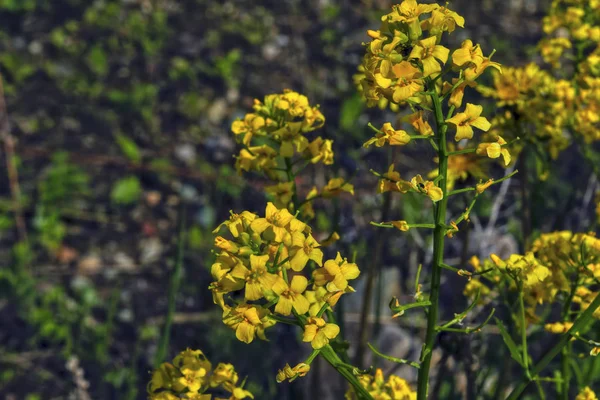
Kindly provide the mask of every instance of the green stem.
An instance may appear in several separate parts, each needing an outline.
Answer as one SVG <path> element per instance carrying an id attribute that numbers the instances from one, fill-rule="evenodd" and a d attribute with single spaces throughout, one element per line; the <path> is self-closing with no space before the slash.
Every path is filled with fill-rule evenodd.
<path id="1" fill-rule="evenodd" d="M 186 236 L 185 225 L 185 206 L 182 203 L 180 217 L 180 228 L 178 240 L 178 246 L 176 262 L 169 284 L 168 299 L 168 305 L 164 329 L 160 339 L 154 362 L 155 366 L 158 367 L 164 360 L 167 354 L 170 337 L 170 333 L 176 306 L 176 297 L 181 283 L 183 272 L 183 266 L 184 248 Z"/>
<path id="2" fill-rule="evenodd" d="M 586 310 L 580 314 L 569 331 L 565 334 L 561 336 L 560 340 L 547 352 L 531 371 L 530 376 L 524 376 L 519 384 L 515 387 L 507 398 L 507 400 L 517 400 L 532 380 L 536 379 L 537 377 L 563 349 L 569 342 L 572 336 L 576 333 L 583 330 L 593 318 L 593 314 L 598 307 L 600 307 L 600 295 L 596 295 L 596 297 Z"/>
<path id="3" fill-rule="evenodd" d="M 292 211 L 293 213 L 297 212 L 300 205 L 298 200 L 297 191 L 295 180 L 295 177 L 292 168 L 293 168 L 293 164 L 291 158 L 286 157 L 284 160 L 285 161 L 287 178 L 288 182 L 293 182 L 293 190 L 292 201 L 294 209 Z"/>
<path id="4" fill-rule="evenodd" d="M 424 343 L 421 354 L 421 367 L 419 370 L 418 377 L 417 400 L 427 400 L 429 373 L 435 340 L 437 332 L 436 329 L 438 314 L 441 274 L 444 252 L 444 242 L 446 230 L 445 220 L 448 199 L 447 194 L 447 181 L 448 159 L 446 138 L 447 126 L 442 111 L 442 106 L 441 101 L 433 86 L 433 95 L 431 96 L 435 112 L 436 125 L 438 133 L 437 137 L 438 141 L 438 155 L 439 159 L 438 174 L 442 179 L 439 184 L 443 192 L 443 198 L 437 204 L 435 211 L 434 248 L 431 283 L 430 294 L 431 305 L 427 317 L 427 329 Z"/>
<path id="5" fill-rule="evenodd" d="M 525 375 L 530 377 L 529 366 L 529 361 L 527 341 L 525 310 L 524 301 L 523 284 L 519 282 L 519 290 L 520 288 L 519 297 L 519 304 L 521 339 L 522 353 L 523 367 L 525 370 Z"/>
<path id="6" fill-rule="evenodd" d="M 373 400 L 373 398 L 366 389 L 362 385 L 349 369 L 345 367 L 346 364 L 341 360 L 329 344 L 321 349 L 321 354 L 325 360 L 341 374 L 352 386 L 359 399 L 364 400 Z"/>

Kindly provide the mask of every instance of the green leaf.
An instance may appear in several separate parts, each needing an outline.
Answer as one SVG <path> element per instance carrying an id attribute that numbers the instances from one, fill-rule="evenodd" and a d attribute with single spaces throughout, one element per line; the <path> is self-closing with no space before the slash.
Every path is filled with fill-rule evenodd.
<path id="1" fill-rule="evenodd" d="M 343 102 L 340 113 L 340 124 L 341 128 L 347 131 L 354 130 L 356 126 L 357 121 L 364 108 L 364 103 L 359 95 L 354 95 Z"/>
<path id="2" fill-rule="evenodd" d="M 116 140 L 121 150 L 125 155 L 128 159 L 136 163 L 140 163 L 142 157 L 139 148 L 135 142 L 131 139 L 124 135 L 118 134 L 116 136 Z"/>
<path id="3" fill-rule="evenodd" d="M 94 46 L 88 54 L 87 59 L 88 67 L 96 74 L 102 77 L 106 76 L 108 72 L 108 61 L 105 53 L 103 49 L 99 46 Z"/>
<path id="4" fill-rule="evenodd" d="M 500 331 L 502 337 L 510 352 L 512 358 L 516 361 L 523 367 L 523 361 L 519 351 L 516 344 L 508 332 L 500 319 L 495 318 L 496 323 Z"/>
<path id="5" fill-rule="evenodd" d="M 140 198 L 142 191 L 141 185 L 137 177 L 133 176 L 130 176 L 117 181 L 114 185 L 111 192 L 111 199 L 114 203 L 121 204 L 125 205 L 135 203 Z"/>

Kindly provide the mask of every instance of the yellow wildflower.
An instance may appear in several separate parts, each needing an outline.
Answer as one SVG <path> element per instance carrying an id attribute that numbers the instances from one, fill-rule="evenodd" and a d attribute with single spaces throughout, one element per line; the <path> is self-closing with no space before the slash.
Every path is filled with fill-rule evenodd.
<path id="1" fill-rule="evenodd" d="M 303 341 L 306 342 L 311 342 L 313 349 L 320 349 L 328 344 L 330 340 L 336 338 L 340 331 L 340 329 L 338 325 L 330 323 L 326 323 L 324 319 L 317 317 L 309 317 L 304 328 Z"/>
<path id="2" fill-rule="evenodd" d="M 231 276 L 235 278 L 244 280 L 246 282 L 245 287 L 245 300 L 258 300 L 262 298 L 265 292 L 271 290 L 273 286 L 277 281 L 279 277 L 276 275 L 268 272 L 267 263 L 270 258 L 268 254 L 259 256 L 252 254 L 250 257 L 250 270 L 243 265 L 237 265 L 231 273 Z"/>
<path id="3" fill-rule="evenodd" d="M 410 227 L 409 228 L 409 224 L 404 220 L 400 220 L 396 221 L 391 221 L 391 224 L 395 227 L 401 231 L 408 231 Z"/>
<path id="4" fill-rule="evenodd" d="M 511 160 L 511 156 L 507 148 L 501 146 L 508 144 L 502 137 L 498 137 L 497 142 L 485 142 L 479 144 L 476 150 L 476 154 L 481 155 L 486 155 L 490 158 L 494 159 L 502 156 L 505 166 L 508 166 Z"/>
<path id="5" fill-rule="evenodd" d="M 244 210 L 241 214 L 236 214 L 232 212 L 231 213 L 229 220 L 225 221 L 219 225 L 211 233 L 218 233 L 222 226 L 226 226 L 232 235 L 236 238 L 244 231 L 257 216 L 256 214 Z"/>
<path id="6" fill-rule="evenodd" d="M 296 378 L 305 376 L 310 370 L 310 365 L 303 363 L 298 363 L 293 369 L 287 362 L 282 370 L 278 370 L 276 378 L 276 382 L 280 383 L 286 380 L 292 381 Z"/>
<path id="7" fill-rule="evenodd" d="M 292 314 L 292 307 L 298 314 L 302 315 L 308 312 L 310 306 L 309 302 L 303 294 L 308 284 L 308 280 L 303 276 L 299 275 L 294 275 L 289 286 L 283 279 L 280 280 L 274 285 L 272 290 L 279 296 L 275 310 L 279 314 L 286 316 Z"/>
<path id="8" fill-rule="evenodd" d="M 275 324 L 273 320 L 268 317 L 269 311 L 261 306 L 245 304 L 240 304 L 235 307 L 225 309 L 223 316 L 223 321 L 226 325 L 235 330 L 237 339 L 245 343 L 251 343 L 256 336 L 263 340 L 267 340 L 264 334 L 265 329 Z"/>
<path id="9" fill-rule="evenodd" d="M 488 131 L 491 126 L 490 122 L 486 118 L 480 116 L 484 108 L 480 105 L 475 105 L 471 103 L 467 103 L 465 111 L 461 113 L 458 113 L 451 118 L 445 121 L 452 124 L 456 127 L 456 131 L 455 140 L 458 141 L 462 139 L 472 139 L 473 135 L 473 126 L 483 131 Z"/>
<path id="10" fill-rule="evenodd" d="M 306 237 L 300 232 L 292 232 L 292 243 L 291 245 L 295 252 L 290 261 L 291 267 L 294 271 L 301 271 L 309 260 L 313 260 L 318 266 L 322 266 L 323 252 L 319 249 L 320 245 L 310 233 Z"/>
<path id="11" fill-rule="evenodd" d="M 549 323 L 545 324 L 544 329 L 549 332 L 556 334 L 563 334 L 567 332 L 572 327 L 573 323 L 571 322 L 556 322 L 554 323 Z"/>
<path id="12" fill-rule="evenodd" d="M 436 36 L 433 36 L 419 41 L 413 48 L 409 56 L 409 59 L 415 59 L 421 61 L 423 72 L 423 76 L 427 77 L 433 74 L 441 71 L 441 64 L 445 64 L 448 58 L 449 53 L 449 49 L 443 46 L 436 44 L 437 40 Z"/>
<path id="13" fill-rule="evenodd" d="M 474 45 L 471 40 L 467 39 L 468 40 L 463 41 L 460 49 L 455 50 L 452 55 L 452 62 L 455 67 L 462 67 L 469 64 L 481 65 L 483 63 L 484 59 L 483 53 L 479 45 L 480 44 Z"/>
<path id="14" fill-rule="evenodd" d="M 297 219 L 286 209 L 278 209 L 273 203 L 269 202 L 267 205 L 265 213 L 266 214 L 265 218 L 257 218 L 252 221 L 250 228 L 256 233 L 261 234 L 267 230 L 272 232 L 274 236 L 274 240 L 278 242 L 283 242 L 285 238 L 289 238 L 290 232 L 299 231 L 304 231 L 306 225 Z"/>
<path id="15" fill-rule="evenodd" d="M 424 181 L 420 174 L 411 179 L 411 184 L 413 189 L 418 192 L 423 193 L 428 196 L 431 200 L 435 202 L 441 200 L 443 197 L 443 192 L 441 188 L 437 186 L 431 181 Z"/>
<path id="16" fill-rule="evenodd" d="M 445 7 L 441 6 L 439 8 L 432 10 L 430 18 L 423 20 L 420 27 L 424 30 L 429 30 L 430 34 L 436 36 L 445 31 L 449 33 L 453 32 L 457 26 L 464 28 L 464 18 L 457 13 Z"/>
<path id="17" fill-rule="evenodd" d="M 323 189 L 321 195 L 326 198 L 336 196 L 344 192 L 351 193 L 349 194 L 354 195 L 354 186 L 342 178 L 333 178 L 328 181 L 327 185 Z"/>
<path id="18" fill-rule="evenodd" d="M 309 143 L 305 151 L 305 155 L 310 158 L 311 163 L 315 164 L 321 161 L 326 165 L 331 165 L 334 161 L 334 154 L 332 149 L 332 145 L 333 141 L 328 139 L 323 139 L 320 137 L 316 137 L 313 141 Z"/>
<path id="19" fill-rule="evenodd" d="M 420 70 L 407 61 L 402 61 L 391 68 L 393 75 L 397 79 L 393 86 L 393 93 L 392 97 L 395 103 L 400 103 L 407 100 L 423 90 L 424 85 L 422 77 L 423 75 Z M 385 82 L 377 82 L 384 88 L 391 87 L 391 79 L 389 83 Z"/>
<path id="20" fill-rule="evenodd" d="M 592 390 L 590 387 L 586 387 L 580 391 L 576 397 L 575 400 L 598 400 L 597 396 L 596 395 Z"/>
<path id="21" fill-rule="evenodd" d="M 241 141 L 244 145 L 249 146 L 253 135 L 265 127 L 265 119 L 257 114 L 249 113 L 245 115 L 243 120 L 234 121 L 231 128 L 232 132 L 236 135 L 243 135 L 242 141 Z"/>
<path id="22" fill-rule="evenodd" d="M 275 206 L 279 208 L 286 208 L 292 199 L 294 191 L 294 181 L 284 182 L 273 185 L 267 186 L 265 188 L 265 192 L 273 197 L 275 201 Z"/>
<path id="23" fill-rule="evenodd" d="M 389 122 L 385 122 L 380 131 L 376 133 L 376 135 L 363 144 L 363 148 L 369 148 L 373 143 L 377 147 L 382 147 L 387 143 L 390 145 L 405 145 L 410 142 L 411 138 L 404 130 L 395 130 Z"/>
<path id="24" fill-rule="evenodd" d="M 402 120 L 410 123 L 418 134 L 425 136 L 430 136 L 434 135 L 433 130 L 428 121 L 424 120 L 423 115 L 424 115 L 423 111 L 417 111 L 417 112 L 410 114 L 402 119 Z"/>

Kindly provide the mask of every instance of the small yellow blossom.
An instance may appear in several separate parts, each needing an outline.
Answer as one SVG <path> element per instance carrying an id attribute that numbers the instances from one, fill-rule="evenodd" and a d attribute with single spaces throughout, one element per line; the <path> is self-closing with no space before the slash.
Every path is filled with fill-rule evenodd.
<path id="1" fill-rule="evenodd" d="M 311 342 L 313 349 L 320 349 L 328 344 L 330 340 L 336 338 L 340 331 L 340 329 L 338 325 L 330 323 L 326 323 L 324 319 L 316 317 L 309 317 L 304 328 L 303 341 L 306 342 Z"/>
<path id="2" fill-rule="evenodd" d="M 419 60 L 422 64 L 423 72 L 423 76 L 427 77 L 433 74 L 441 71 L 441 67 L 440 63 L 445 64 L 448 58 L 449 53 L 449 49 L 443 46 L 436 44 L 437 40 L 436 36 L 433 36 L 419 41 L 413 48 L 409 56 L 409 59 L 414 59 Z"/>
<path id="3" fill-rule="evenodd" d="M 278 242 L 283 242 L 284 238 L 289 237 L 290 232 L 299 231 L 304 231 L 306 225 L 297 219 L 286 209 L 278 209 L 273 203 L 269 202 L 267 205 L 265 213 L 266 214 L 265 218 L 257 218 L 252 221 L 250 228 L 256 233 L 261 234 L 269 229 L 274 235 L 274 240 Z"/>
<path id="4" fill-rule="evenodd" d="M 309 260 L 313 260 L 318 266 L 322 266 L 323 252 L 319 249 L 320 245 L 310 233 L 306 237 L 300 232 L 292 232 L 292 248 L 296 250 L 290 261 L 291 268 L 295 271 L 301 271 Z"/>
<path id="5" fill-rule="evenodd" d="M 264 334 L 265 329 L 275 324 L 273 320 L 268 317 L 270 311 L 260 306 L 245 304 L 240 304 L 235 307 L 226 309 L 223 314 L 223 321 L 226 325 L 235 330 L 237 339 L 245 343 L 251 343 L 256 336 L 263 340 L 267 340 Z"/>
<path id="6" fill-rule="evenodd" d="M 429 197 L 432 201 L 437 202 L 443 198 L 443 192 L 441 188 L 437 186 L 431 181 L 424 181 L 421 175 L 417 175 L 411 179 L 411 186 L 415 191 L 423 193 Z"/>
<path id="7" fill-rule="evenodd" d="M 595 393 L 594 393 L 590 387 L 586 387 L 580 391 L 576 397 L 575 400 L 598 400 L 598 398 Z"/>
<path id="8" fill-rule="evenodd" d="M 321 195 L 326 198 L 335 196 L 339 195 L 344 192 L 354 195 L 354 186 L 342 178 L 332 178 L 322 190 Z"/>
<path id="9" fill-rule="evenodd" d="M 563 334 L 567 332 L 573 326 L 573 322 L 557 322 L 553 323 L 549 323 L 545 324 L 544 329 L 549 332 L 556 334 Z"/>
<path id="10" fill-rule="evenodd" d="M 298 314 L 302 315 L 308 312 L 310 306 L 309 302 L 303 294 L 307 287 L 308 281 L 304 276 L 298 275 L 294 275 L 289 286 L 284 280 L 280 280 L 274 285 L 272 290 L 279 296 L 275 310 L 279 314 L 286 316 L 290 315 L 292 312 L 292 307 Z"/>
<path id="11" fill-rule="evenodd" d="M 458 141 L 462 139 L 472 139 L 473 135 L 473 127 L 477 128 L 483 131 L 488 131 L 491 125 L 489 121 L 484 117 L 480 117 L 484 107 L 480 105 L 475 105 L 471 103 L 467 103 L 465 111 L 461 113 L 458 113 L 451 118 L 446 120 L 446 122 L 453 124 L 456 128 L 455 140 Z"/>
<path id="12" fill-rule="evenodd" d="M 383 147 L 386 143 L 393 146 L 396 145 L 405 145 L 409 143 L 411 139 L 410 135 L 403 130 L 395 130 L 389 122 L 386 122 L 378 133 L 372 138 L 363 144 L 363 147 L 367 148 L 373 144 L 377 147 Z"/>
<path id="13" fill-rule="evenodd" d="M 253 254 L 250 257 L 250 269 L 246 268 L 243 264 L 239 264 L 231 271 L 231 276 L 245 281 L 245 300 L 258 300 L 262 298 L 265 292 L 271 290 L 273 286 L 278 280 L 278 276 L 268 272 L 267 263 L 270 257 L 269 255 L 262 255 L 258 256 Z"/>
<path id="14" fill-rule="evenodd" d="M 494 159 L 502 156 L 505 166 L 508 166 L 511 160 L 511 156 L 508 150 L 503 146 L 507 144 L 505 140 L 501 137 L 498 137 L 498 140 L 495 142 L 485 142 L 479 144 L 476 150 L 476 154 L 484 156 L 485 154 L 490 158 Z"/>
<path id="15" fill-rule="evenodd" d="M 288 364 L 285 365 L 283 369 L 278 371 L 276 378 L 276 382 L 280 383 L 286 380 L 292 381 L 296 378 L 305 376 L 310 370 L 310 365 L 303 363 L 299 363 L 293 368 Z"/>

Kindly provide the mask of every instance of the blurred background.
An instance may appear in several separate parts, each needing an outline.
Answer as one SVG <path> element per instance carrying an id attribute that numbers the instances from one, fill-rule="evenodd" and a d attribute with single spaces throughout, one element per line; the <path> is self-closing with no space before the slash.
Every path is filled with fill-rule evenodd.
<path id="1" fill-rule="evenodd" d="M 266 183 L 258 176 L 238 176 L 233 166 L 237 150 L 230 124 L 250 110 L 253 99 L 288 88 L 304 93 L 312 104 L 319 104 L 327 120 L 320 135 L 334 140 L 334 175 L 352 177 L 357 196 L 316 204 L 315 230 L 326 237 L 335 228 L 343 238 L 327 252 L 355 255 L 363 274 L 356 284 L 357 293 L 345 298 L 342 311 L 345 337 L 358 344 L 362 320 L 367 339 L 389 355 L 414 359 L 418 356 L 424 322 L 412 315 L 406 320 L 391 320 L 387 304 L 392 296 L 409 298 L 413 294 L 412 279 L 419 262 L 427 266 L 431 256 L 429 239 L 413 229 L 407 234 L 374 228 L 368 222 L 404 218 L 419 223 L 430 211 L 419 196 L 392 197 L 387 201 L 375 192 L 377 179 L 368 170 L 384 171 L 390 163 L 378 150 L 364 150 L 361 144 L 372 135 L 366 126 L 370 120 L 376 126 L 396 118 L 391 112 L 365 108 L 352 79 L 361 60 L 366 29 L 378 29 L 380 16 L 393 4 L 385 0 L 342 1 L 324 0 L 231 1 L 191 0 L 0 0 L 0 71 L 5 101 L 0 99 L 0 130 L 2 137 L 0 188 L 0 397 L 4 399 L 144 399 L 169 303 L 168 294 L 180 246 L 183 256 L 183 280 L 174 297 L 175 311 L 167 353 L 168 359 L 187 347 L 202 349 L 213 363 L 232 361 L 257 399 L 342 398 L 344 385 L 325 365 L 318 363 L 306 378 L 279 385 L 273 380 L 278 368 L 302 361 L 309 351 L 292 330 L 280 325 L 266 332 L 270 342 L 240 343 L 222 321 L 209 289 L 214 227 L 229 216 L 229 210 L 263 212 L 266 199 L 260 188 Z M 466 28 L 450 34 L 451 48 L 468 37 L 482 44 L 485 54 L 496 48 L 494 60 L 506 65 L 524 65 L 541 35 L 541 22 L 550 0 L 454 0 L 450 6 L 466 18 Z M 596 180 L 575 152 L 564 151 L 551 178 L 532 187 L 532 225 L 544 231 L 566 228 L 581 231 L 589 227 Z M 477 204 L 471 228 L 448 243 L 448 258 L 463 266 L 471 255 L 508 254 L 518 250 L 522 233 L 514 179 Z M 440 343 L 449 355 L 435 361 L 457 376 L 444 389 L 447 398 L 462 398 L 462 390 L 477 351 L 492 344 L 479 342 L 476 336 L 442 338 Z M 415 145 L 415 150 L 396 159 L 404 177 L 431 171 L 435 166 L 432 151 Z M 444 281 L 444 315 L 464 309 L 463 280 L 457 276 Z M 366 368 L 376 362 L 364 345 L 350 348 L 358 364 Z M 367 272 L 371 267 L 375 289 L 366 317 L 362 317 Z M 414 382 L 415 371 L 380 363 L 384 368 Z M 328 173 L 315 168 L 303 179 L 325 183 Z M 491 165 L 492 175 L 502 176 L 504 169 Z M 466 205 L 450 211 L 456 217 Z M 432 163 L 424 171 L 423 160 Z"/>

